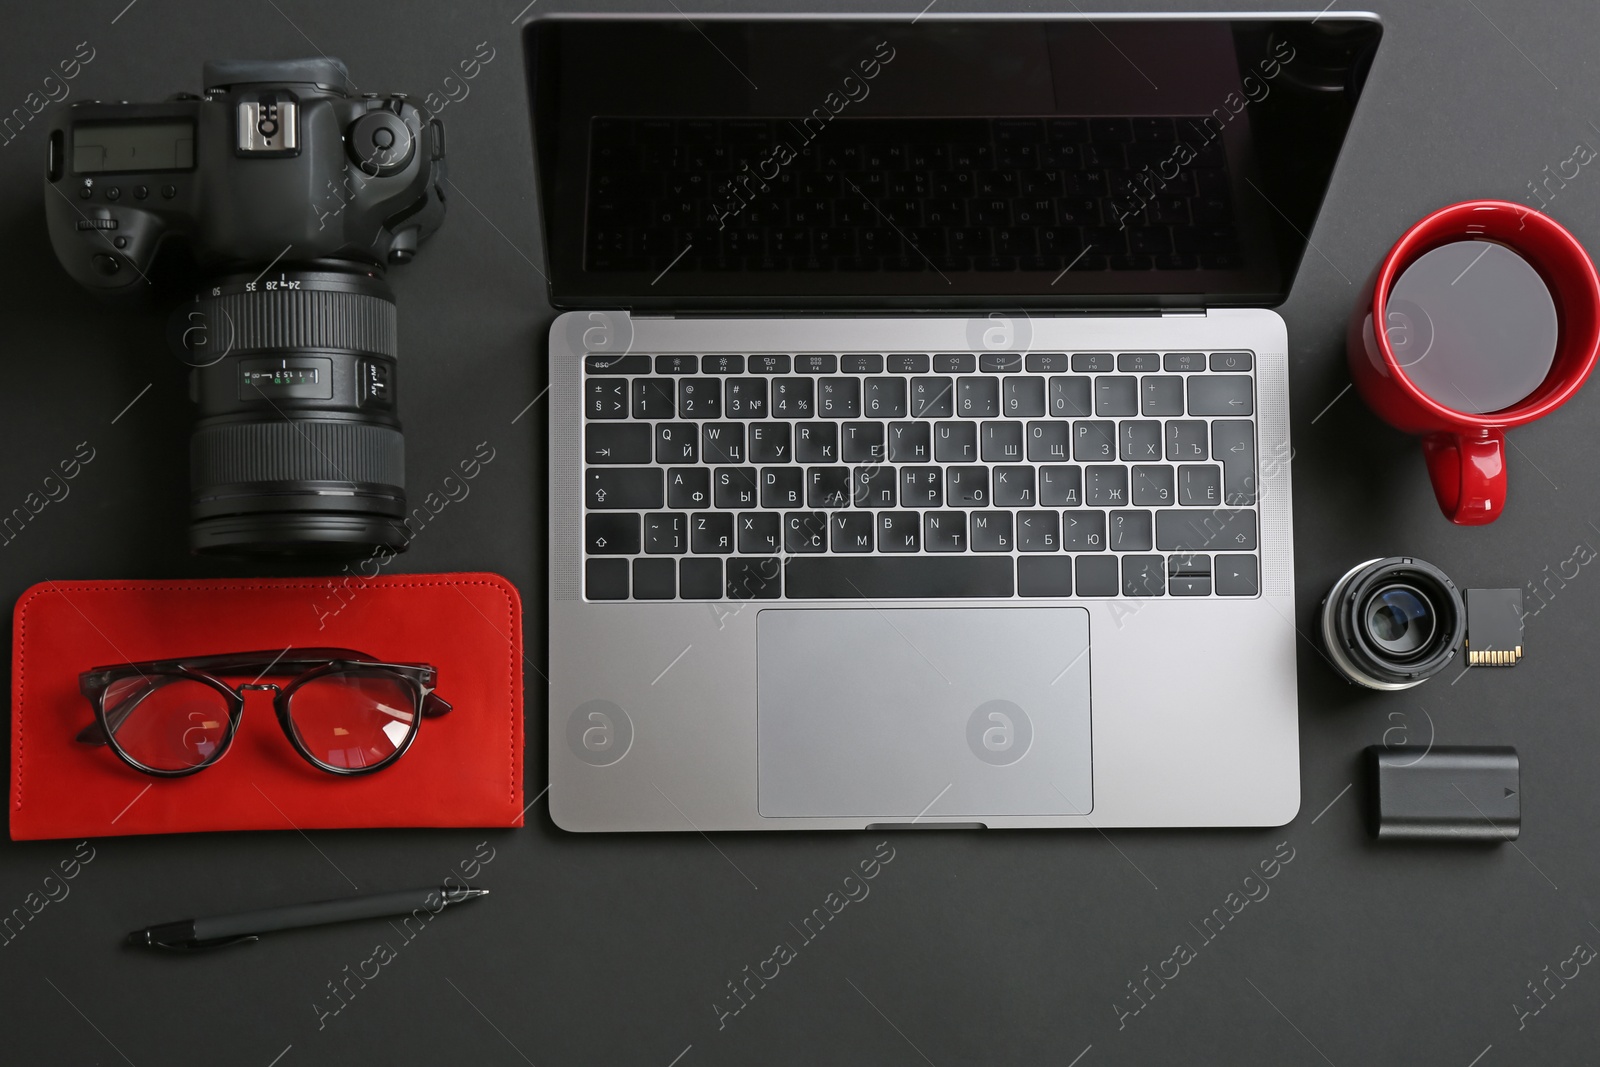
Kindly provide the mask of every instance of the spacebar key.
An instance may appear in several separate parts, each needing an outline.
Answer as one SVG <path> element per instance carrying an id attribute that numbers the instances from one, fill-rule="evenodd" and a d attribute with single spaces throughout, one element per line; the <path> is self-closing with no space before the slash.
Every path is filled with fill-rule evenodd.
<path id="1" fill-rule="evenodd" d="M 785 592 L 790 599 L 873 599 L 1011 597 L 1014 592 L 1014 569 L 1010 556 L 945 557 L 791 558 L 786 563 Z"/>

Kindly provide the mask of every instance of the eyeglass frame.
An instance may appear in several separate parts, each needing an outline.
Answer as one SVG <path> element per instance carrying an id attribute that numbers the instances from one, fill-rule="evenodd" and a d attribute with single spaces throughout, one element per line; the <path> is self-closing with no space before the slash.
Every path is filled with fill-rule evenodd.
<path id="1" fill-rule="evenodd" d="M 292 647 L 275 652 L 268 650 L 136 662 L 94 667 L 79 674 L 80 692 L 89 700 L 96 720 L 76 735 L 78 743 L 109 746 L 119 759 L 141 773 L 165 779 L 191 776 L 218 763 L 230 748 L 244 713 L 246 691 L 274 691 L 274 709 L 281 729 L 299 755 L 320 771 L 342 776 L 360 776 L 386 769 L 404 755 L 415 741 L 423 718 L 437 718 L 451 711 L 453 706 L 435 693 L 438 669 L 424 663 L 389 663 L 350 648 Z M 411 692 L 416 713 L 406 737 L 391 755 L 378 763 L 358 768 L 332 766 L 316 758 L 299 736 L 290 713 L 291 696 L 307 682 L 355 667 L 388 675 L 405 684 Z M 104 707 L 106 694 L 117 680 L 155 676 L 199 682 L 216 691 L 228 704 L 228 728 L 214 755 L 188 768 L 165 769 L 146 766 L 122 749 L 114 734 L 138 705 L 159 686 L 150 686 L 136 699 L 109 711 Z M 259 670 L 253 681 L 231 687 L 219 674 L 232 674 Z M 261 683 L 262 677 L 291 677 L 287 684 Z M 114 724 L 110 719 L 120 711 Z"/>

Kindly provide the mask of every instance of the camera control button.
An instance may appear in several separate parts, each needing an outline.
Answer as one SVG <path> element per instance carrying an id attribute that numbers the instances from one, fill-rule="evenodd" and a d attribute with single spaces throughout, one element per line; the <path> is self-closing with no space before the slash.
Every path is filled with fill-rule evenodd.
<path id="1" fill-rule="evenodd" d="M 121 195 L 121 191 L 119 187 L 112 186 L 106 189 L 105 193 L 107 200 L 115 201 L 119 199 Z"/>
<path id="2" fill-rule="evenodd" d="M 387 149 L 392 147 L 395 141 L 395 137 L 393 131 L 386 127 L 381 127 L 374 130 L 372 134 L 372 141 L 375 146 L 381 149 Z"/>
<path id="3" fill-rule="evenodd" d="M 119 257 L 107 254 L 101 253 L 93 256 L 92 265 L 98 274 L 108 277 L 116 275 L 121 270 L 121 263 Z"/>
<path id="4" fill-rule="evenodd" d="M 136 199 L 143 200 L 148 196 L 149 191 L 148 186 L 140 185 L 134 188 L 133 194 Z"/>
<path id="5" fill-rule="evenodd" d="M 175 197 L 177 193 L 177 188 L 173 185 L 169 184 L 162 187 L 161 194 L 164 199 L 171 199 Z"/>
<path id="6" fill-rule="evenodd" d="M 81 199 L 89 199 L 92 195 L 92 187 L 86 185 L 79 188 L 79 195 Z"/>

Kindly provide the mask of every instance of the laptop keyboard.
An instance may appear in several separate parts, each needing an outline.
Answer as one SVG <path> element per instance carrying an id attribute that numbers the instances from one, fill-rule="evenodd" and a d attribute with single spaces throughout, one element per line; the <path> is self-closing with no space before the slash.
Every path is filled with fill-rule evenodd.
<path id="1" fill-rule="evenodd" d="M 1121 271 L 1238 269 L 1241 265 L 1225 150 L 1204 117 L 838 118 L 810 141 L 801 118 L 594 118 L 592 127 L 585 265 L 591 271 L 896 271 Z M 769 161 L 777 144 L 796 146 L 793 158 L 781 166 Z"/>
<path id="2" fill-rule="evenodd" d="M 1249 351 L 806 354 L 588 354 L 583 382 L 585 598 L 592 600 L 811 600 L 1050 597 L 1249 597 L 1259 593 L 1254 357 Z"/>

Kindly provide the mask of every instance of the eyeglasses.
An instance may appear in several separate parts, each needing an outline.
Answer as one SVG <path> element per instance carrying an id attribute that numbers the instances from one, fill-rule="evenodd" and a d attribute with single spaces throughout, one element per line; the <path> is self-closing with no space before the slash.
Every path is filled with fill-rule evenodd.
<path id="1" fill-rule="evenodd" d="M 94 710 L 96 721 L 76 735 L 80 743 L 109 746 L 120 759 L 138 771 L 160 777 L 183 777 L 220 761 L 234 738 L 249 690 L 272 690 L 279 724 L 298 753 L 319 770 L 341 775 L 359 775 L 381 770 L 402 756 L 415 740 L 421 718 L 441 716 L 452 707 L 433 692 L 438 672 L 430 665 L 383 663 L 364 653 L 344 648 L 291 648 L 281 651 L 258 651 L 97 667 L 80 674 L 80 689 Z M 221 678 L 251 677 L 249 682 L 231 686 Z M 284 685 L 260 681 L 265 677 L 290 678 Z"/>

